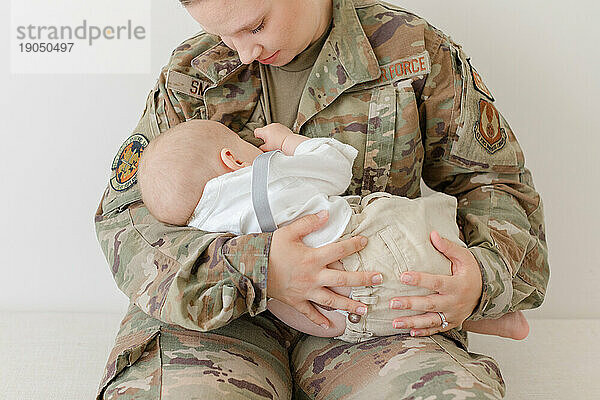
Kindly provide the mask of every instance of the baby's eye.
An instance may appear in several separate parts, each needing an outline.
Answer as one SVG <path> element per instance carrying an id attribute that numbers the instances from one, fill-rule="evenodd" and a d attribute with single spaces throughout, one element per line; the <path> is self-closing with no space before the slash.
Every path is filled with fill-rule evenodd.
<path id="1" fill-rule="evenodd" d="M 258 27 L 252 30 L 251 31 L 252 34 L 256 34 L 261 31 L 264 27 L 264 21 L 262 21 Z"/>

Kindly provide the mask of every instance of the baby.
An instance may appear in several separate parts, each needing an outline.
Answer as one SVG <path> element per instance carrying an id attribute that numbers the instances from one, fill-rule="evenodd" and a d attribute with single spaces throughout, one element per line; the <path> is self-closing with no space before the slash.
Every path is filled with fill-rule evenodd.
<path id="1" fill-rule="evenodd" d="M 442 235 L 459 244 L 455 198 L 440 193 L 412 200 L 383 193 L 374 193 L 357 202 L 356 198 L 340 197 L 350 184 L 352 164 L 357 155 L 356 149 L 331 138 L 308 138 L 294 133 L 281 124 L 274 124 L 255 130 L 255 135 L 266 143 L 257 148 L 220 123 L 204 120 L 193 120 L 178 125 L 151 141 L 143 153 L 137 175 L 144 203 L 155 218 L 162 222 L 180 226 L 189 225 L 204 231 L 243 234 L 256 233 L 281 227 L 303 216 L 327 209 L 329 216 L 326 226 L 302 238 L 306 246 L 317 247 L 360 234 L 370 240 L 363 250 L 341 260 L 346 270 L 375 270 L 384 273 L 384 284 L 371 287 L 330 289 L 368 305 L 367 315 L 361 316 L 338 310 L 318 309 L 332 322 L 329 329 L 321 328 L 290 306 L 275 299 L 269 299 L 268 309 L 281 320 L 296 329 L 315 336 L 335 337 L 352 342 L 362 341 L 374 336 L 397 334 L 404 331 L 392 328 L 392 320 L 400 316 L 419 314 L 411 310 L 391 310 L 386 306 L 392 297 L 403 295 L 426 295 L 432 293 L 425 289 L 406 286 L 399 281 L 400 273 L 409 270 L 421 270 L 429 273 L 451 275 L 451 264 L 429 243 L 429 232 L 435 228 Z M 475 332 L 519 339 L 528 336 L 528 325 L 521 312 L 508 314 L 497 320 L 466 321 L 462 328 Z M 252 164 L 263 158 L 262 167 Z"/>

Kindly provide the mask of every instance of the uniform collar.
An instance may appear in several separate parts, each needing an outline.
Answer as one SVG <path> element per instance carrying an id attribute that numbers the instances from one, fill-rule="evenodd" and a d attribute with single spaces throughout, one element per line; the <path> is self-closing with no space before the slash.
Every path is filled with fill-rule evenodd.
<path id="1" fill-rule="evenodd" d="M 379 78 L 381 74 L 378 61 L 360 22 L 352 0 L 333 0 L 333 9 L 332 13 L 333 23 L 330 35 L 326 40 L 308 79 L 300 100 L 297 119 L 293 127 L 294 132 L 299 133 L 302 125 L 319 112 L 329 105 L 346 90 L 358 84 Z"/>
<path id="2" fill-rule="evenodd" d="M 372 80 L 379 78 L 380 74 L 379 64 L 368 39 L 361 25 L 352 0 L 333 0 L 333 26 L 329 37 L 324 46 L 324 49 L 329 45 L 334 51 L 344 69 L 347 74 L 356 84 Z"/>
<path id="3" fill-rule="evenodd" d="M 226 79 L 242 65 L 237 53 L 226 46 L 222 40 L 220 42 L 191 60 L 191 66 L 211 80 L 214 84 L 218 84 Z"/>

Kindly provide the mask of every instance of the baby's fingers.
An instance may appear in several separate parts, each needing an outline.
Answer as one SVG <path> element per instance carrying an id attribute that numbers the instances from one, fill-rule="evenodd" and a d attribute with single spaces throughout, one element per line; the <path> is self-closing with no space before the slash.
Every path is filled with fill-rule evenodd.
<path id="1" fill-rule="evenodd" d="M 264 134 L 264 130 L 263 132 L 262 128 L 257 128 L 255 129 L 254 130 L 254 135 L 255 137 L 263 139 Z"/>

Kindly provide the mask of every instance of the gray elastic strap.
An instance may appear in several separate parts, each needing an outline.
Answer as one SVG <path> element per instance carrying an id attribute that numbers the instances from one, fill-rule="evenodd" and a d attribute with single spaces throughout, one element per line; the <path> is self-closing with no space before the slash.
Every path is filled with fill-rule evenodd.
<path id="1" fill-rule="evenodd" d="M 268 196 L 268 178 L 270 159 L 277 151 L 271 151 L 259 155 L 254 161 L 252 167 L 252 180 L 251 187 L 253 208 L 262 232 L 274 232 L 277 228 L 269 205 Z"/>

